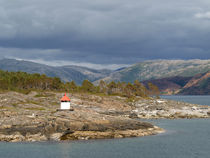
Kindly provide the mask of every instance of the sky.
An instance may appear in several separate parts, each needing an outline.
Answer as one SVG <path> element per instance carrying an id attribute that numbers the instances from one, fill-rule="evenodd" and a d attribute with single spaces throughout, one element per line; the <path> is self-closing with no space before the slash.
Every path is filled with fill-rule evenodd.
<path id="1" fill-rule="evenodd" d="M 11 58 L 28 60 L 53 65 L 77 65 L 86 66 L 94 68 L 111 68 L 113 69 L 146 60 L 163 59 L 210 59 L 210 0 L 110 0 L 0 0 L 0 58 Z"/>

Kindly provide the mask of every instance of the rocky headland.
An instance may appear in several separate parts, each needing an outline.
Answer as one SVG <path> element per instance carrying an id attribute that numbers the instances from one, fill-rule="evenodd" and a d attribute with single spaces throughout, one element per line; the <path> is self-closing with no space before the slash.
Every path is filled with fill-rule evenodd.
<path id="1" fill-rule="evenodd" d="M 147 119 L 156 118 L 208 118 L 210 115 L 210 108 L 207 106 L 201 106 L 185 103 L 160 99 L 145 99 L 139 98 L 136 100 L 129 100 L 123 97 L 115 96 L 102 96 L 86 94 L 70 94 L 72 111 L 62 111 L 58 110 L 60 107 L 60 99 L 63 94 L 61 93 L 47 92 L 32 92 L 27 95 L 15 92 L 2 92 L 0 95 L 0 141 L 14 142 L 23 141 L 46 141 L 50 140 L 54 141 L 67 140 L 71 140 L 111 138 L 119 138 L 152 135 L 164 132 L 164 130 L 147 122 L 142 122 L 141 118 Z"/>

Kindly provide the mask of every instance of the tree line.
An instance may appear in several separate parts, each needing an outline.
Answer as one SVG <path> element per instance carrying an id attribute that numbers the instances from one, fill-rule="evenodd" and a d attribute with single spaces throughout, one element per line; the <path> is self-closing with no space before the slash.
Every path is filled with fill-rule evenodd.
<path id="1" fill-rule="evenodd" d="M 59 78 L 55 77 L 47 77 L 47 76 L 43 74 L 41 75 L 37 73 L 31 74 L 24 72 L 11 72 L 0 70 L 0 89 L 5 90 L 61 90 L 62 88 L 62 82 Z"/>
<path id="2" fill-rule="evenodd" d="M 102 80 L 100 81 L 98 85 L 94 85 L 91 81 L 86 80 L 83 81 L 82 85 L 77 85 L 74 81 L 63 83 L 60 78 L 56 77 L 49 77 L 43 74 L 42 75 L 37 73 L 33 74 L 31 74 L 24 72 L 11 72 L 0 70 L 0 89 L 3 90 L 25 91 L 37 90 L 41 90 L 43 91 L 48 90 L 57 91 L 78 92 L 90 93 L 99 94 L 97 93 L 108 95 L 118 95 L 128 97 L 139 96 L 143 97 L 147 97 L 153 95 L 159 95 L 159 88 L 151 83 L 149 83 L 146 86 L 136 80 L 132 85 L 132 83 L 120 82 L 115 82 L 113 81 L 109 83 L 107 83 Z"/>
<path id="3" fill-rule="evenodd" d="M 160 94 L 159 89 L 157 86 L 151 83 L 149 83 L 146 86 L 141 83 L 137 80 L 132 84 L 133 83 L 119 82 L 112 81 L 109 83 L 104 82 L 106 81 L 101 80 L 98 85 L 94 85 L 94 84 L 87 80 L 84 80 L 81 86 L 76 85 L 75 81 L 67 82 L 65 85 L 69 92 L 80 92 L 99 93 L 109 95 L 116 95 L 128 97 L 133 97 L 138 96 L 142 97 L 157 96 Z"/>

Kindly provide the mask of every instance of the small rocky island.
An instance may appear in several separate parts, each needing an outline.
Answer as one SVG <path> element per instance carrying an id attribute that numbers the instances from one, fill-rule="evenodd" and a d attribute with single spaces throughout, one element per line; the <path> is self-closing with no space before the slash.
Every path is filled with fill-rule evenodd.
<path id="1" fill-rule="evenodd" d="M 60 106 L 60 99 L 63 94 L 62 93 L 48 92 L 30 92 L 28 95 L 15 92 L 2 92 L 0 95 L 0 141 L 14 142 L 25 141 L 46 141 L 50 140 L 54 141 L 69 140 L 81 140 L 109 138 L 115 138 L 134 137 L 158 134 L 159 133 L 164 132 L 164 130 L 147 122 L 142 122 L 141 118 L 147 119 L 156 118 L 168 118 L 172 119 L 177 118 L 208 118 L 210 109 L 208 106 L 201 106 L 179 102 L 160 99 L 148 99 L 138 98 L 138 100 L 128 100 L 127 98 L 116 96 L 103 96 L 86 94 L 77 94 L 77 93 L 69 95 L 71 99 L 71 106 L 74 111 L 67 111 L 57 110 Z"/>

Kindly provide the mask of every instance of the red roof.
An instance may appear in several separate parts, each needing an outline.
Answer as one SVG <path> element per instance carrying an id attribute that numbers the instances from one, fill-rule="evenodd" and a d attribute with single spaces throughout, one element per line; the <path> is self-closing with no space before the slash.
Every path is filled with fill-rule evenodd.
<path id="1" fill-rule="evenodd" d="M 65 94 L 61 99 L 61 101 L 71 101 L 69 97 L 66 96 L 66 92 Z"/>

